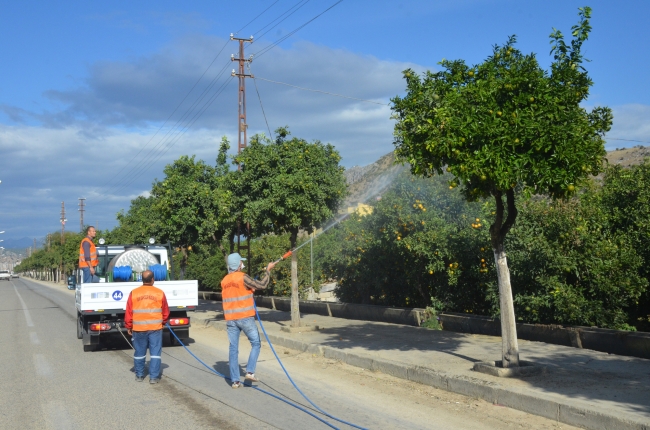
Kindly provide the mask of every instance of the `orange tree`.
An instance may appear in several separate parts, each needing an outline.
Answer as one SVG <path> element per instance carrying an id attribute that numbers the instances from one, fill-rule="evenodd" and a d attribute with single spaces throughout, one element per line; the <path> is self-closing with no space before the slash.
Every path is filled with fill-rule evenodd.
<path id="1" fill-rule="evenodd" d="M 589 174 L 601 172 L 605 153 L 602 135 L 612 127 L 611 109 L 599 107 L 589 112 L 579 105 L 587 98 L 592 81 L 583 65 L 582 46 L 590 32 L 590 8 L 586 7 L 579 10 L 580 22 L 572 28 L 573 39 L 568 45 L 559 29 L 551 33 L 553 61 L 549 71 L 541 68 L 534 54 L 524 55 L 514 47 L 516 39 L 513 35 L 504 46 L 494 46 L 492 55 L 479 65 L 469 66 L 462 60 L 442 61 L 443 70 L 437 73 L 426 72 L 422 78 L 409 69 L 404 72 L 407 85 L 407 96 L 394 98 L 395 136 L 396 151 L 400 160 L 410 163 L 412 172 L 417 175 L 429 176 L 449 171 L 454 177 L 449 186 L 459 186 L 466 199 L 475 200 L 481 197 L 493 197 L 496 210 L 489 230 L 496 267 L 499 290 L 503 367 L 519 366 L 519 356 L 510 278 L 503 241 L 516 220 L 515 188 L 520 187 L 526 193 L 564 197 L 574 192 L 576 185 Z"/>
<path id="2" fill-rule="evenodd" d="M 235 157 L 235 162 L 243 167 L 231 175 L 231 188 L 242 215 L 242 221 L 251 223 L 254 233 L 258 235 L 268 233 L 278 234 L 289 233 L 290 242 L 288 246 L 292 249 L 296 247 L 299 231 L 304 230 L 310 232 L 332 217 L 346 192 L 346 185 L 343 169 L 339 164 L 340 156 L 333 146 L 316 141 L 311 143 L 299 138 L 288 139 L 289 133 L 287 128 L 276 129 L 277 138 L 274 142 L 260 135 L 252 136 L 250 145 Z M 291 263 L 292 326 L 299 326 L 298 260 L 294 252 Z"/>

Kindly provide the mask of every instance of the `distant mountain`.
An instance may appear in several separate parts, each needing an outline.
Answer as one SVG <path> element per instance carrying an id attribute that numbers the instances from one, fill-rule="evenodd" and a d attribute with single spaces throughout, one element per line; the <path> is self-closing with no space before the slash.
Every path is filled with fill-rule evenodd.
<path id="1" fill-rule="evenodd" d="M 365 166 L 355 166 L 345 171 L 349 194 L 341 206 L 342 208 L 354 206 L 358 203 L 366 203 L 372 205 L 373 200 L 387 190 L 394 179 L 403 171 L 410 167 L 406 165 L 395 164 L 395 155 L 392 151 L 373 163 Z M 619 148 L 608 152 L 606 156 L 610 165 L 619 165 L 626 167 L 640 164 L 646 157 L 650 157 L 650 148 L 639 145 L 631 148 Z"/>
<path id="2" fill-rule="evenodd" d="M 34 238 L 25 237 L 21 238 L 3 238 L 4 235 L 0 235 L 0 239 L 4 239 L 3 242 L 0 242 L 0 246 L 2 246 L 7 249 L 21 250 L 23 251 L 29 247 L 33 247 L 34 242 Z M 36 238 L 36 244 L 37 248 L 42 247 L 43 239 L 41 238 Z"/>

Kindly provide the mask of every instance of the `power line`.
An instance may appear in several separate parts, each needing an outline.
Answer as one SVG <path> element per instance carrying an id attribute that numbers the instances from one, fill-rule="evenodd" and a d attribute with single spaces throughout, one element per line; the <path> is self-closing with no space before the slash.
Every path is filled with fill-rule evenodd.
<path id="1" fill-rule="evenodd" d="M 235 35 L 237 34 L 249 25 L 256 20 L 267 11 L 277 3 L 280 1 L 278 0 L 277 0 L 269 6 L 263 11 L 250 21 L 241 28 L 234 33 Z"/>
<path id="2" fill-rule="evenodd" d="M 316 92 L 333 96 L 350 99 L 364 102 L 371 103 L 384 106 L 390 106 L 390 104 L 377 102 L 375 101 L 357 98 L 343 95 L 329 92 L 321 90 L 312 89 L 298 86 L 282 82 L 270 80 L 263 78 L 257 77 L 254 79 L 259 79 L 268 82 L 287 86 L 307 91 Z"/>
<path id="3" fill-rule="evenodd" d="M 344 0 L 338 0 L 338 1 L 314 17 L 303 24 L 286 35 L 282 37 L 275 42 L 259 51 L 253 56 L 258 57 L 264 54 L 282 42 L 287 39 L 310 23 L 312 22 L 336 6 Z"/>
<path id="4" fill-rule="evenodd" d="M 218 74 L 213 78 L 211 82 L 187 110 L 165 134 L 157 144 L 152 148 L 148 152 L 143 158 L 145 160 L 153 155 L 156 150 L 164 146 L 166 142 L 173 138 L 174 130 L 176 128 L 184 127 L 183 124 L 192 113 L 196 107 L 205 97 L 208 93 L 216 84 L 219 79 L 223 74 L 230 62 L 228 60 L 224 65 Z M 145 168 L 137 165 L 133 166 L 127 174 L 122 176 L 122 178 L 111 188 L 114 189 L 119 187 L 124 188 L 119 184 L 124 184 L 129 185 L 150 167 L 154 163 L 148 163 Z M 170 147 L 162 153 L 164 155 Z M 157 157 L 153 162 L 157 161 L 160 157 Z M 201 114 L 205 111 L 202 107 Z M 130 162 L 135 160 L 135 156 Z M 106 200 L 106 198 L 100 201 L 100 202 Z M 142 152 L 142 149 L 136 156 L 141 152 Z"/>
<path id="5" fill-rule="evenodd" d="M 256 90 L 265 122 L 267 126 L 267 128 L 269 132 L 269 137 L 274 140 L 274 138 L 270 128 L 268 122 L 263 106 L 261 98 L 258 87 L 257 85 L 255 76 L 252 73 L 252 71 L 250 67 L 250 62 L 248 65 L 249 71 L 253 79 Z"/>
<path id="6" fill-rule="evenodd" d="M 607 140 L 612 140 L 623 141 L 639 143 L 646 143 L 650 144 L 650 141 L 645 141 L 626 139 L 610 137 L 603 137 Z"/>
<path id="7" fill-rule="evenodd" d="M 296 12 L 311 0 L 301 0 L 282 14 L 265 26 L 261 28 L 258 32 L 254 33 L 255 35 L 263 30 L 274 22 L 281 18 L 282 19 L 263 33 L 257 36 L 258 39 L 261 38 L 268 33 L 277 26 Z M 283 18 L 281 17 L 288 13 L 288 15 Z"/>
<path id="8" fill-rule="evenodd" d="M 156 132 L 129 162 L 120 169 L 114 176 L 119 177 L 120 173 L 131 164 L 158 134 L 177 111 L 205 75 L 228 44 L 229 40 L 227 40 L 212 61 L 197 80 L 173 111 L 165 121 Z M 100 187 L 101 188 L 105 187 L 108 184 L 110 180 Z"/>

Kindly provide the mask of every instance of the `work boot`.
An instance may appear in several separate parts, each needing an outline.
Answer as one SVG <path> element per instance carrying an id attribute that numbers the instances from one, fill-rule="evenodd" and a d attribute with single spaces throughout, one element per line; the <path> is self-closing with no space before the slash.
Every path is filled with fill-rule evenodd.
<path id="1" fill-rule="evenodd" d="M 137 376 L 136 374 L 135 381 L 137 382 L 141 382 L 145 379 L 144 378 L 143 376 Z"/>
<path id="2" fill-rule="evenodd" d="M 248 372 L 247 372 L 245 376 L 245 379 L 252 382 L 257 382 L 260 381 L 256 378 L 254 373 Z"/>
<path id="3" fill-rule="evenodd" d="M 235 381 L 237 382 L 233 382 L 231 386 L 234 389 L 240 388 L 241 386 L 241 382 L 239 381 Z"/>
<path id="4" fill-rule="evenodd" d="M 150 384 L 158 384 L 160 381 L 160 379 L 158 378 L 154 379 L 150 379 Z"/>

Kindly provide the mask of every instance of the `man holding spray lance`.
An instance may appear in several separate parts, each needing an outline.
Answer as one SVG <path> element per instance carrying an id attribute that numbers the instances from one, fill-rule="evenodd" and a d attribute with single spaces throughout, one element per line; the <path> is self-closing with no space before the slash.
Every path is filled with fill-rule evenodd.
<path id="1" fill-rule="evenodd" d="M 238 359 L 238 350 L 240 333 L 244 331 L 251 344 L 251 350 L 246 367 L 245 379 L 251 382 L 259 381 L 254 374 L 261 347 L 259 332 L 255 320 L 255 310 L 253 292 L 259 289 L 264 289 L 268 286 L 270 279 L 270 272 L 276 264 L 287 256 L 291 254 L 291 250 L 280 259 L 267 265 L 264 276 L 260 280 L 256 280 L 241 271 L 245 267 L 243 261 L 247 260 L 238 253 L 230 254 L 227 259 L 228 273 L 221 282 L 222 292 L 222 300 L 229 341 L 229 365 L 232 388 L 235 389 L 241 387 Z"/>

